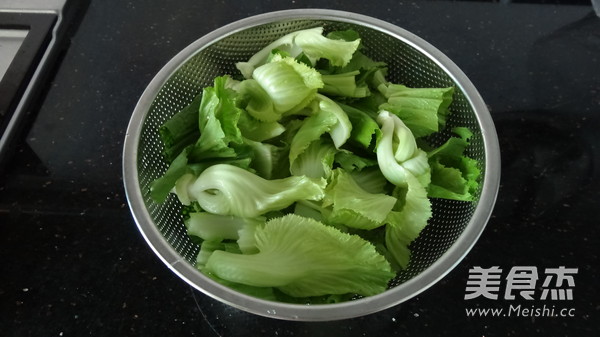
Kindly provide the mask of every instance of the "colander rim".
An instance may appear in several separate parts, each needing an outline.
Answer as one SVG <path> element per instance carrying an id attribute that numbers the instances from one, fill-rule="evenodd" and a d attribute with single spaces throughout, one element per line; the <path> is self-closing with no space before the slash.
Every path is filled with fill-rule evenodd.
<path id="1" fill-rule="evenodd" d="M 493 121 L 483 100 L 476 88 L 458 66 L 439 50 L 415 34 L 388 22 L 361 14 L 338 10 L 324 9 L 291 9 L 265 13 L 242 19 L 223 26 L 201 37 L 176 54 L 154 77 L 144 91 L 134 109 L 126 133 L 123 148 L 123 181 L 128 204 L 140 233 L 157 256 L 178 276 L 198 291 L 229 305 L 258 315 L 280 319 L 310 321 L 340 320 L 366 315 L 390 308 L 418 295 L 436 283 L 452 270 L 472 248 L 482 233 L 491 215 L 498 193 L 500 178 L 500 150 Z M 414 48 L 439 66 L 464 93 L 474 112 L 482 132 L 485 155 L 485 174 L 482 184 L 481 196 L 471 219 L 458 239 L 437 261 L 413 278 L 381 294 L 352 301 L 335 304 L 309 305 L 291 304 L 263 300 L 236 292 L 206 277 L 184 259 L 164 238 L 154 223 L 144 203 L 138 177 L 138 155 L 139 137 L 151 104 L 166 81 L 178 68 L 194 55 L 215 42 L 242 30 L 278 21 L 303 19 L 310 20 L 327 20 L 361 25 L 381 32 L 400 40 Z"/>

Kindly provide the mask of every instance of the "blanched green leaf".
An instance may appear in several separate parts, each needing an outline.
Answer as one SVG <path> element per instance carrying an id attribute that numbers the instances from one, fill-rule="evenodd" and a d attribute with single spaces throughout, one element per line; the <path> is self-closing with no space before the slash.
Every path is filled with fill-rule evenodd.
<path id="1" fill-rule="evenodd" d="M 150 188 L 150 195 L 153 201 L 160 203 L 164 201 L 167 197 L 179 178 L 188 173 L 188 153 L 192 146 L 188 146 L 176 157 L 170 165 L 165 174 L 152 182 Z"/>
<path id="2" fill-rule="evenodd" d="M 387 99 L 387 103 L 380 106 L 380 109 L 387 110 L 394 113 L 401 119 L 417 138 L 429 135 L 434 132 L 438 131 L 445 126 L 446 117 L 448 113 L 448 108 L 451 102 L 454 91 L 454 87 L 442 88 L 410 88 L 403 85 L 395 84 L 381 85 L 378 87 Z"/>
<path id="3" fill-rule="evenodd" d="M 195 212 L 190 214 L 189 218 L 184 222 L 186 226 L 188 234 L 202 238 L 203 240 L 210 241 L 237 240 L 239 236 L 238 232 L 246 227 L 255 227 L 265 222 L 265 219 L 260 217 L 254 218 L 244 218 L 227 215 L 221 215 L 204 212 Z"/>
<path id="4" fill-rule="evenodd" d="M 247 153 L 246 147 L 240 157 L 226 158 L 213 158 L 200 161 L 201 162 L 188 163 L 188 171 L 196 177 L 200 175 L 205 169 L 213 165 L 220 164 L 226 164 L 236 166 L 243 169 L 253 172 L 253 170 L 250 166 L 252 159 L 251 154 Z"/>
<path id="5" fill-rule="evenodd" d="M 216 163 L 228 163 L 246 168 L 252 153 L 244 143 L 238 124 L 240 116 L 245 112 L 237 106 L 238 94 L 230 88 L 233 82 L 227 75 L 215 78 L 213 87 L 204 88 L 199 108 L 198 127 L 200 131 L 200 136 L 193 145 L 185 149 L 185 158 L 179 158 L 179 164 L 184 162 L 187 167 L 184 173 L 191 171 L 197 175 L 206 167 Z M 169 174 L 173 179 L 177 175 Z M 164 189 L 161 190 L 164 196 Z"/>
<path id="6" fill-rule="evenodd" d="M 349 41 L 339 40 L 327 38 L 320 33 L 301 33 L 295 37 L 294 41 L 308 57 L 315 59 L 319 59 L 323 58 L 328 60 L 332 65 L 342 67 L 348 64 L 354 53 L 357 49 L 360 43 L 360 39 Z"/>
<path id="7" fill-rule="evenodd" d="M 327 33 L 326 37 L 330 39 L 336 40 L 351 41 L 359 40 L 360 36 L 357 31 L 350 29 L 346 30 L 338 30 Z"/>
<path id="8" fill-rule="evenodd" d="M 199 251 L 196 257 L 196 268 L 200 270 L 204 269 L 207 262 L 212 253 L 217 250 L 225 250 L 225 245 L 219 240 L 215 241 L 205 241 L 201 242 Z"/>
<path id="9" fill-rule="evenodd" d="M 278 122 L 266 122 L 260 121 L 251 116 L 244 110 L 240 113 L 240 118 L 238 122 L 238 126 L 240 130 L 243 137 L 250 139 L 254 141 L 261 142 L 274 138 L 280 135 L 285 131 L 285 127 Z"/>
<path id="10" fill-rule="evenodd" d="M 323 86 L 321 76 L 315 69 L 298 62 L 291 57 L 283 58 L 275 56 L 272 61 L 261 66 L 255 69 L 253 73 L 253 77 L 271 100 L 275 113 L 281 114 L 288 111 L 301 109 L 313 99 L 318 89 Z M 269 118 L 267 121 L 272 121 L 277 120 Z"/>
<path id="11" fill-rule="evenodd" d="M 368 96 L 371 92 L 366 84 L 357 85 L 356 78 L 360 73 L 359 71 L 353 71 L 351 72 L 336 74 L 322 75 L 324 86 L 318 90 L 320 93 L 328 95 L 339 96 L 349 98 L 359 98 Z"/>
<path id="12" fill-rule="evenodd" d="M 175 183 L 174 192 L 178 198 L 182 205 L 189 206 L 191 202 L 188 191 L 188 186 L 196 179 L 196 175 L 193 173 L 192 169 L 188 169 L 188 173 L 181 176 Z"/>
<path id="13" fill-rule="evenodd" d="M 370 193 L 384 193 L 388 194 L 386 189 L 388 184 L 388 182 L 381 172 L 378 166 L 365 168 L 359 171 L 348 171 L 354 180 L 359 186 L 365 190 Z"/>
<path id="14" fill-rule="evenodd" d="M 194 98 L 192 102 L 164 123 L 158 130 L 162 142 L 164 146 L 163 155 L 167 162 L 172 162 L 183 149 L 189 145 L 194 144 L 199 136 L 199 131 L 198 124 L 200 103 L 202 98 L 201 93 Z"/>
<path id="15" fill-rule="evenodd" d="M 324 133 L 329 132 L 338 121 L 337 117 L 333 114 L 329 113 L 328 111 L 319 109 L 315 114 L 303 120 L 301 125 L 298 130 L 294 135 L 291 141 L 289 157 L 290 167 L 294 167 L 294 163 L 298 156 L 306 150 L 312 143 L 320 138 Z"/>
<path id="16" fill-rule="evenodd" d="M 277 122 L 281 117 L 281 113 L 275 111 L 274 105 L 272 100 L 268 93 L 264 90 L 256 80 L 252 79 L 248 79 L 241 82 L 238 87 L 237 90 L 245 102 L 244 107 L 248 114 L 259 121 L 266 122 Z"/>
<path id="17" fill-rule="evenodd" d="M 352 129 L 350 138 L 367 149 L 376 144 L 381 137 L 381 131 L 377 123 L 370 115 L 363 111 L 348 105 L 338 103 L 339 105 L 347 115 L 352 125 Z"/>
<path id="18" fill-rule="evenodd" d="M 352 152 L 345 150 L 339 150 L 335 155 L 335 161 L 340 167 L 349 172 L 354 172 L 361 171 L 367 167 L 372 167 L 377 165 L 377 160 L 370 158 L 362 157 L 357 155 Z"/>
<path id="19" fill-rule="evenodd" d="M 296 31 L 285 35 L 272 42 L 253 55 L 247 62 L 239 62 L 235 65 L 245 78 L 251 78 L 255 69 L 268 62 L 273 50 L 277 50 L 277 54 L 297 57 L 303 54 L 306 58 L 311 59 L 310 64 L 321 58 L 329 60 L 334 65 L 339 66 L 343 66 L 347 64 L 358 47 L 360 43 L 360 39 L 348 41 L 330 38 L 323 36 L 323 26 Z"/>
<path id="20" fill-rule="evenodd" d="M 397 200 L 393 197 L 382 193 L 378 194 L 370 193 L 360 187 L 354 180 L 350 174 L 340 168 L 333 171 L 332 180 L 326 188 L 323 203 L 324 207 L 332 206 L 332 212 L 327 218 L 328 221 L 335 224 L 341 224 L 349 227 L 370 230 L 382 226 L 388 214 L 393 208 Z"/>
<path id="21" fill-rule="evenodd" d="M 254 70 L 258 67 L 268 62 L 274 49 L 284 52 L 293 57 L 301 53 L 301 50 L 294 42 L 295 37 L 299 34 L 322 34 L 322 26 L 308 29 L 296 31 L 285 35 L 272 42 L 253 55 L 248 61 L 236 63 L 236 67 L 246 79 L 251 78 Z"/>
<path id="22" fill-rule="evenodd" d="M 417 147 L 415 139 L 410 130 L 398 117 L 384 110 L 379 113 L 378 121 L 381 126 L 382 135 L 381 139 L 376 148 L 377 158 L 381 171 L 388 181 L 399 187 L 406 187 L 408 175 L 413 175 L 417 177 L 425 187 L 429 182 L 430 170 L 426 153 Z"/>
<path id="23" fill-rule="evenodd" d="M 460 137 L 450 137 L 445 143 L 438 147 L 428 151 L 428 157 L 440 157 L 450 159 L 454 158 L 458 158 L 464 155 L 464 151 L 469 144 L 469 140 L 472 136 L 472 134 L 468 128 L 454 128 L 452 131 Z"/>
<path id="24" fill-rule="evenodd" d="M 235 64 L 246 79 L 238 82 L 227 76 L 217 77 L 212 87 L 204 88 L 202 94 L 160 130 L 167 160 L 174 159 L 166 173 L 152 184 L 151 196 L 160 203 L 169 192 L 174 192 L 184 206 L 184 220 L 193 243 L 201 244 L 196 267 L 212 279 L 237 291 L 269 300 L 310 304 L 344 301 L 357 294 L 367 296 L 383 292 L 396 271 L 409 266 L 411 245 L 420 234 L 432 215 L 429 197 L 469 200 L 477 193 L 479 174 L 478 163 L 465 154 L 472 133 L 466 128 L 455 128 L 456 136 L 435 149 L 426 143 L 439 137 L 424 137 L 444 128 L 454 88 L 410 88 L 387 81 L 387 64 L 370 59 L 368 45 L 362 47 L 356 30 L 334 31 L 323 37 L 323 26 L 290 33 L 268 45 L 245 62 Z M 192 128 L 183 117 L 192 121 Z"/>
<path id="25" fill-rule="evenodd" d="M 328 178 L 331 174 L 333 163 L 337 150 L 330 142 L 322 138 L 319 138 L 311 143 L 303 152 L 299 154 L 295 160 L 291 163 L 290 170 L 291 174 L 298 176 L 304 175 L 313 178 Z"/>
<path id="26" fill-rule="evenodd" d="M 279 293 L 276 293 L 274 288 L 270 287 L 256 287 L 229 281 L 222 279 L 211 273 L 207 272 L 202 268 L 201 270 L 206 275 L 216 282 L 236 291 L 251 296 L 259 298 L 270 301 L 281 301 L 282 299 Z"/>
<path id="27" fill-rule="evenodd" d="M 325 181 L 320 179 L 314 179 L 303 176 L 293 176 L 283 179 L 267 180 L 246 170 L 230 165 L 218 164 L 207 168 L 189 188 L 190 198 L 196 200 L 204 210 L 215 214 L 226 215 L 232 215 L 247 218 L 253 218 L 271 211 L 279 210 L 291 205 L 298 200 L 320 200 L 324 194 Z"/>
<path id="28" fill-rule="evenodd" d="M 295 60 L 300 63 L 304 64 L 308 66 L 313 67 L 313 62 L 306 54 L 302 53 L 299 54 L 299 55 L 295 57 Z"/>
<path id="29" fill-rule="evenodd" d="M 466 128 L 454 128 L 453 131 L 460 137 L 450 137 L 443 145 L 428 152 L 430 167 L 431 165 L 431 183 L 428 189 L 428 195 L 431 197 L 467 201 L 472 201 L 479 187 L 479 178 L 481 173 L 477 161 L 469 157 L 464 154 L 466 148 L 469 144 L 469 139 L 472 135 L 471 131 Z"/>
<path id="30" fill-rule="evenodd" d="M 349 63 L 344 67 L 338 68 L 336 72 L 345 72 L 359 70 L 361 74 L 359 82 L 369 83 L 369 79 L 374 76 L 374 72 L 378 71 L 381 75 L 377 76 L 385 76 L 387 64 L 385 62 L 375 61 L 360 51 L 356 51 L 353 56 Z"/>
<path id="31" fill-rule="evenodd" d="M 199 162 L 205 159 L 214 158 L 231 158 L 237 156 L 236 150 L 230 144 L 242 144 L 242 136 L 237 124 L 241 114 L 241 109 L 237 107 L 237 93 L 231 89 L 226 87 L 229 76 L 215 77 L 214 86 L 204 88 L 199 113 L 199 122 L 200 136 L 194 147 L 190 151 L 189 156 L 190 162 Z"/>
<path id="32" fill-rule="evenodd" d="M 329 132 L 334 143 L 335 147 L 339 149 L 349 138 L 351 134 L 352 126 L 347 114 L 342 109 L 336 102 L 327 97 L 323 95 L 318 94 L 317 99 L 319 103 L 319 110 L 327 113 L 335 117 L 337 121 L 332 127 Z"/>
<path id="33" fill-rule="evenodd" d="M 256 229 L 256 239 L 259 253 L 249 255 L 233 254 L 216 250 L 210 257 L 206 265 L 207 270 L 221 278 L 232 282 L 261 287 L 276 287 L 286 294 L 297 297 L 317 296 L 321 295 L 354 293 L 369 296 L 385 291 L 388 282 L 394 275 L 387 261 L 376 251 L 374 246 L 359 237 L 343 233 L 332 227 L 326 226 L 315 220 L 291 214 L 268 221 L 264 227 Z"/>
<path id="34" fill-rule="evenodd" d="M 243 142 L 250 147 L 253 153 L 250 166 L 257 172 L 257 174 L 266 179 L 271 179 L 278 173 L 273 171 L 283 166 L 282 161 L 287 160 L 287 155 L 288 153 L 285 147 L 279 147 L 271 144 L 258 142 L 247 139 Z"/>
<path id="35" fill-rule="evenodd" d="M 469 188 L 466 179 L 463 178 L 462 173 L 459 169 L 451 167 L 447 167 L 440 163 L 439 160 L 431 160 L 430 164 L 432 171 L 432 179 L 431 183 L 428 187 L 428 196 L 434 198 L 439 198 L 469 201 L 474 197 L 469 193 Z"/>
<path id="36" fill-rule="evenodd" d="M 323 209 L 320 204 L 312 201 L 298 201 L 294 206 L 294 214 L 302 217 L 309 218 L 322 222 L 324 217 Z"/>
<path id="37" fill-rule="evenodd" d="M 427 196 L 427 192 L 420 182 L 409 172 L 406 177 L 407 185 L 405 195 L 404 203 L 401 209 L 390 212 L 386 220 L 386 236 L 385 240 L 388 251 L 398 264 L 403 268 L 407 268 L 410 258 L 410 250 L 409 246 L 419 235 L 432 215 L 431 204 Z"/>

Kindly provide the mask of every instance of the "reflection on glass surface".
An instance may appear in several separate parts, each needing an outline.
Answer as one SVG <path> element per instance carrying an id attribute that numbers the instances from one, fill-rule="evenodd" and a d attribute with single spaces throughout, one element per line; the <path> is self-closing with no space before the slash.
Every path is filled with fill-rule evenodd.
<path id="1" fill-rule="evenodd" d="M 29 31 L 24 29 L 0 29 L 0 80 L 1 80 L 9 67 L 13 59 L 17 54 L 18 51 L 26 37 Z"/>

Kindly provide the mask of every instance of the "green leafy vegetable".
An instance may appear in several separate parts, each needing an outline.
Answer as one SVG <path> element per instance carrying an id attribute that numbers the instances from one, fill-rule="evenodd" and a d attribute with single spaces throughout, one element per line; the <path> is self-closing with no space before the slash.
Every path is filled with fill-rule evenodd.
<path id="1" fill-rule="evenodd" d="M 283 146 L 279 147 L 271 144 L 258 142 L 246 139 L 243 142 L 248 145 L 253 152 L 252 161 L 250 167 L 254 169 L 261 177 L 268 179 L 274 178 L 277 174 L 276 170 L 282 166 L 282 161 L 286 159 L 287 152 L 287 148 Z"/>
<path id="2" fill-rule="evenodd" d="M 381 125 L 382 137 L 376 149 L 379 166 L 384 176 L 393 184 L 400 187 L 406 187 L 407 183 L 407 176 L 412 175 L 417 177 L 424 186 L 429 183 L 430 170 L 426 153 L 417 147 L 415 138 L 410 130 L 398 117 L 384 110 L 378 115 L 378 120 Z"/>
<path id="3" fill-rule="evenodd" d="M 150 195 L 153 201 L 162 202 L 173 192 L 183 206 L 184 224 L 193 243 L 201 245 L 195 266 L 215 281 L 243 293 L 269 300 L 311 304 L 334 303 L 384 292 L 395 273 L 410 266 L 412 244 L 422 233 L 432 215 L 431 197 L 471 202 L 478 193 L 480 176 L 479 163 L 468 156 L 472 133 L 468 128 L 452 128 L 453 134 L 440 146 L 432 146 L 429 142 L 446 134 L 454 88 L 413 88 L 387 80 L 387 64 L 370 58 L 368 46 L 354 30 L 328 32 L 325 36 L 323 26 L 293 32 L 275 40 L 247 60 L 236 64 L 243 77 L 239 82 L 228 75 L 220 76 L 188 105 L 160 127 L 158 131 L 164 146 L 162 154 L 169 169 L 151 184 Z"/>
<path id="4" fill-rule="evenodd" d="M 245 108 L 248 114 L 257 120 L 263 122 L 276 122 L 281 118 L 281 114 L 275 111 L 275 108 L 271 97 L 256 80 L 251 79 L 240 82 L 237 90 L 246 101 Z"/>
<path id="5" fill-rule="evenodd" d="M 452 96 L 454 91 L 454 87 L 444 88 L 409 88 L 403 85 L 393 84 L 379 85 L 379 89 L 387 99 L 387 104 L 380 105 L 380 109 L 387 110 L 394 113 L 403 120 L 403 121 L 416 137 L 421 137 L 426 136 L 438 131 L 445 126 L 449 106 L 452 100 Z"/>
<path id="6" fill-rule="evenodd" d="M 290 166 L 294 167 L 294 162 L 299 155 L 314 141 L 318 140 L 325 132 L 329 133 L 336 148 L 340 148 L 349 138 L 352 129 L 352 125 L 348 117 L 337 103 L 330 99 L 322 95 L 317 95 L 315 102 L 318 106 L 317 110 L 313 115 L 306 118 L 292 140 L 289 156 L 290 162 Z"/>
<path id="7" fill-rule="evenodd" d="M 324 195 L 325 181 L 321 179 L 314 179 L 303 176 L 292 176 L 283 179 L 267 180 L 246 170 L 228 164 L 218 164 L 205 169 L 200 175 L 188 188 L 190 199 L 198 202 L 202 209 L 215 214 L 226 215 L 232 215 L 246 218 L 250 218 L 265 214 L 270 211 L 279 210 L 289 206 L 298 200 L 321 200 Z"/>
<path id="8" fill-rule="evenodd" d="M 159 129 L 159 134 L 164 146 L 163 153 L 164 157 L 167 162 L 172 162 L 183 149 L 189 145 L 193 144 L 199 137 L 199 129 L 196 127 L 198 123 L 200 103 L 203 95 L 197 95 L 191 103 L 164 123 Z"/>
<path id="9" fill-rule="evenodd" d="M 388 194 L 388 182 L 381 172 L 378 166 L 374 166 L 372 167 L 366 168 L 359 171 L 351 171 L 350 174 L 354 180 L 359 186 L 365 190 L 370 193 L 383 193 Z"/>
<path id="10" fill-rule="evenodd" d="M 311 143 L 302 153 L 295 158 L 290 167 L 290 171 L 292 175 L 300 176 L 303 175 L 313 178 L 329 178 L 332 170 L 335 156 L 337 151 L 332 143 L 325 139 L 319 138 Z"/>
<path id="11" fill-rule="evenodd" d="M 356 98 L 365 97 L 370 94 L 369 87 L 365 84 L 357 84 L 356 77 L 361 73 L 358 71 L 354 71 L 338 74 L 322 75 L 323 87 L 318 91 L 324 94 L 329 95 L 347 97 Z"/>
<path id="12" fill-rule="evenodd" d="M 319 109 L 315 114 L 303 120 L 301 125 L 291 141 L 289 156 L 290 167 L 294 167 L 294 162 L 313 142 L 318 140 L 325 133 L 331 130 L 332 128 L 338 121 L 335 115 L 328 112 L 328 111 Z"/>
<path id="13" fill-rule="evenodd" d="M 276 113 L 282 114 L 291 110 L 299 110 L 308 104 L 315 96 L 318 88 L 323 86 L 321 75 L 314 69 L 289 57 L 283 58 L 277 54 L 272 61 L 261 66 L 255 69 L 253 73 L 253 77 L 256 83 L 265 91 L 256 97 L 259 97 L 263 100 L 270 98 L 274 112 L 269 112 L 264 121 L 273 121 L 278 119 L 277 116 L 272 116 Z M 260 119 L 261 112 L 255 112 L 256 118 Z"/>
<path id="14" fill-rule="evenodd" d="M 409 172 L 406 177 L 407 184 L 404 202 L 400 210 L 393 211 L 388 214 L 385 240 L 388 251 L 398 264 L 403 268 L 407 268 L 410 258 L 410 250 L 409 245 L 415 240 L 426 225 L 432 214 L 431 203 L 427 196 L 427 192 L 421 183 Z"/>
<path id="15" fill-rule="evenodd" d="M 189 235 L 193 235 L 202 238 L 203 240 L 210 241 L 237 240 L 239 236 L 238 232 L 248 226 L 256 226 L 259 224 L 264 223 L 265 219 L 263 218 L 243 218 L 226 215 L 221 215 L 204 212 L 195 212 L 190 214 L 190 216 L 185 222 L 187 229 Z"/>
<path id="16" fill-rule="evenodd" d="M 178 180 L 189 171 L 188 164 L 188 154 L 191 148 L 189 145 L 175 158 L 163 176 L 155 180 L 151 184 L 150 197 L 156 202 L 163 202 L 167 197 Z"/>
<path id="17" fill-rule="evenodd" d="M 270 220 L 265 226 L 256 230 L 258 254 L 234 254 L 223 251 L 214 251 L 206 263 L 206 270 L 222 279 L 241 284 L 260 287 L 276 287 L 286 294 L 297 297 L 317 296 L 321 295 L 354 293 L 367 296 L 376 294 L 385 290 L 389 279 L 394 275 L 388 262 L 376 251 L 374 246 L 359 237 L 346 234 L 312 219 L 291 214 L 283 217 Z"/>
<path id="18" fill-rule="evenodd" d="M 335 117 L 336 122 L 333 126 L 329 132 L 336 148 L 340 148 L 349 138 L 352 130 L 352 125 L 347 115 L 338 104 L 329 98 L 320 94 L 316 96 L 319 103 L 319 110 L 329 114 Z"/>
<path id="19" fill-rule="evenodd" d="M 235 149 L 230 144 L 242 144 L 241 132 L 237 124 L 242 111 L 235 105 L 236 94 L 233 90 L 226 87 L 229 76 L 222 77 L 217 77 L 214 82 L 214 87 L 208 87 L 204 89 L 199 114 L 199 124 L 200 136 L 190 154 L 198 160 L 207 158 L 222 157 L 235 157 L 236 153 Z"/>
<path id="20" fill-rule="evenodd" d="M 453 131 L 460 137 L 451 137 L 441 146 L 433 150 L 428 153 L 430 165 L 432 169 L 431 174 L 431 183 L 428 188 L 428 196 L 434 198 L 440 198 L 467 201 L 472 201 L 479 187 L 480 170 L 477 161 L 464 155 L 464 151 L 469 144 L 469 140 L 473 135 L 467 128 L 454 128 Z"/>
<path id="21" fill-rule="evenodd" d="M 358 185 L 354 180 L 351 175 L 342 169 L 338 169 L 334 170 L 332 180 L 327 187 L 323 204 L 324 207 L 332 206 L 332 210 L 327 219 L 330 223 L 343 225 L 354 228 L 370 230 L 382 226 L 388 214 L 391 212 L 397 201 L 394 197 L 388 195 L 369 193 Z"/>
<path id="22" fill-rule="evenodd" d="M 361 171 L 366 167 L 372 167 L 378 164 L 377 160 L 370 158 L 362 157 L 351 152 L 346 150 L 341 150 L 336 153 L 334 160 L 339 166 L 345 170 L 350 172 Z"/>
<path id="23" fill-rule="evenodd" d="M 286 35 L 274 41 L 255 54 L 246 62 L 237 62 L 236 66 L 246 79 L 252 76 L 254 69 L 262 65 L 268 60 L 272 50 L 277 49 L 281 50 L 293 57 L 303 54 L 310 59 L 316 60 L 323 58 L 330 60 L 335 65 L 343 66 L 348 63 L 360 43 L 360 40 L 350 41 L 336 40 L 327 38 L 322 35 L 323 31 L 323 27 L 317 27 L 309 29 L 301 30 Z"/>
<path id="24" fill-rule="evenodd" d="M 351 139 L 352 140 L 361 145 L 366 149 L 369 149 L 381 139 L 381 131 L 376 121 L 368 114 L 361 110 L 348 105 L 342 104 L 338 104 L 344 111 L 347 114 L 352 126 Z"/>
<path id="25" fill-rule="evenodd" d="M 261 142 L 272 139 L 282 134 L 286 129 L 283 125 L 276 121 L 268 122 L 261 121 L 253 117 L 244 110 L 241 114 L 238 122 L 238 126 L 243 137 L 254 141 Z"/>

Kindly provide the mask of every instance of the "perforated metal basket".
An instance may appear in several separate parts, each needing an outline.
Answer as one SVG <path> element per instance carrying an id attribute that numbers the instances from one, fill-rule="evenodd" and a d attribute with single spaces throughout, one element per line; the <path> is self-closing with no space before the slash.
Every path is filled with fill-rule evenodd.
<path id="1" fill-rule="evenodd" d="M 125 140 L 123 158 L 125 188 L 130 207 L 139 229 L 149 245 L 165 264 L 182 279 L 200 291 L 230 305 L 259 315 L 292 320 L 331 320 L 361 316 L 388 308 L 419 294 L 446 275 L 468 252 L 481 234 L 492 211 L 499 185 L 500 167 L 498 141 L 490 115 L 481 97 L 462 71 L 443 54 L 420 38 L 401 28 L 373 18 L 346 12 L 315 9 L 300 9 L 275 12 L 251 17 L 225 26 L 197 40 L 174 57 L 153 79 L 141 97 L 132 115 Z M 475 133 L 467 154 L 481 162 L 482 180 L 481 188 L 474 203 L 433 200 L 433 219 L 412 246 L 413 254 L 409 267 L 397 275 L 387 291 L 379 295 L 338 304 L 310 305 L 287 304 L 262 300 L 239 293 L 216 283 L 203 275 L 193 266 L 199 247 L 188 238 L 181 216 L 179 203 L 172 197 L 162 204 L 156 204 L 149 197 L 149 184 L 164 173 L 168 167 L 161 158 L 161 143 L 156 130 L 170 117 L 189 103 L 205 86 L 212 85 L 215 76 L 237 73 L 235 62 L 245 60 L 268 43 L 289 32 L 316 26 L 324 26 L 326 30 L 353 29 L 360 33 L 366 54 L 389 65 L 389 80 L 414 87 L 439 87 L 456 86 L 456 91 L 448 126 L 467 126 Z M 448 135 L 441 133 L 435 140 L 440 144 Z"/>

